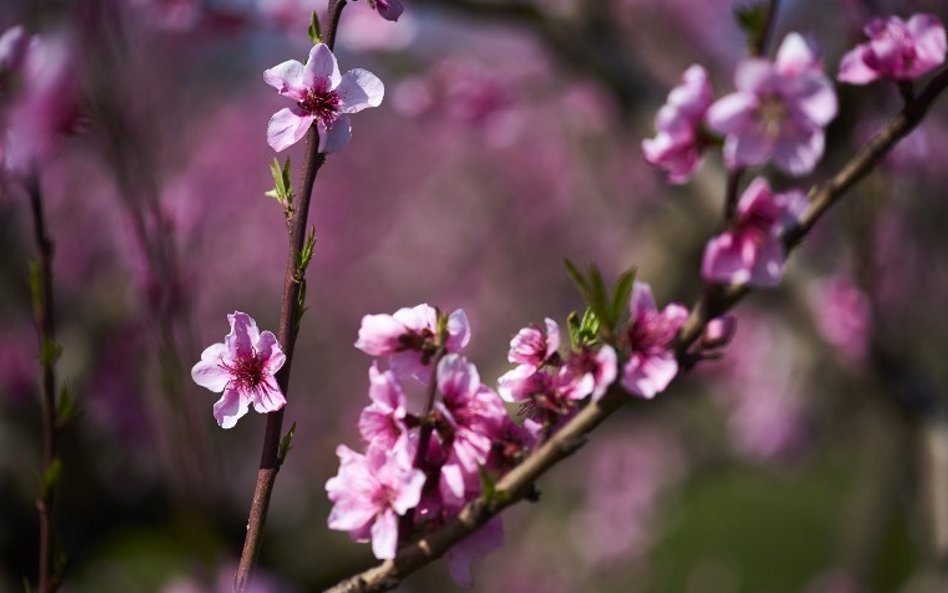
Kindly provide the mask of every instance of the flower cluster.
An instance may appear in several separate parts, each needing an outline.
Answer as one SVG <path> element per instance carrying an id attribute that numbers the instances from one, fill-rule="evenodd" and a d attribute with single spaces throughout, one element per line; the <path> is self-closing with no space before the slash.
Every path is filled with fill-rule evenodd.
<path id="1" fill-rule="evenodd" d="M 484 478 L 494 479 L 512 466 L 535 444 L 535 435 L 511 419 L 496 392 L 482 382 L 477 368 L 461 354 L 471 336 L 466 314 L 460 309 L 448 315 L 425 303 L 390 314 L 365 315 L 354 346 L 377 359 L 369 369 L 369 403 L 361 413 L 358 425 L 365 447 L 363 454 L 341 445 L 337 451 L 340 461 L 339 473 L 325 484 L 333 507 L 328 522 L 330 528 L 349 532 L 354 541 L 371 542 L 374 555 L 381 559 L 394 558 L 398 547 L 422 531 L 443 524 L 457 514 L 466 503 L 480 494 Z M 469 561 L 500 545 L 501 526 L 492 522 L 457 546 L 448 560 L 452 574 L 461 584 L 470 582 Z M 424 392 L 425 405 L 420 411 L 408 411 L 412 391 Z"/>
<path id="2" fill-rule="evenodd" d="M 907 22 L 896 16 L 892 16 L 885 19 L 872 19 L 863 30 L 870 41 L 858 46 L 843 57 L 838 76 L 839 81 L 854 84 L 865 84 L 878 80 L 911 81 L 929 72 L 944 63 L 947 48 L 945 27 L 934 15 L 918 14 L 911 17 Z"/>

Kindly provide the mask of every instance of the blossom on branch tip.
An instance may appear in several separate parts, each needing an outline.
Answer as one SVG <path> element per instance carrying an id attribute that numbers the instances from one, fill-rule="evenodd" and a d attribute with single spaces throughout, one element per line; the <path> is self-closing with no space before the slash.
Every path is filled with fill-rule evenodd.
<path id="1" fill-rule="evenodd" d="M 642 148 L 646 162 L 667 171 L 669 182 L 679 184 L 687 181 L 700 164 L 705 143 L 702 137 L 702 124 L 707 110 L 713 101 L 712 91 L 707 72 L 702 66 L 696 64 L 688 68 L 683 74 L 681 84 L 673 89 L 668 96 L 666 104 L 659 110 L 655 121 L 656 137 L 642 141 Z"/>
<path id="2" fill-rule="evenodd" d="M 285 406 L 286 400 L 274 376 L 285 362 L 285 357 L 275 336 L 269 331 L 260 332 L 254 319 L 242 312 L 236 311 L 228 316 L 231 329 L 222 343 L 213 344 L 202 352 L 200 361 L 193 366 L 191 375 L 195 383 L 214 392 L 223 392 L 223 396 L 214 404 L 213 411 L 215 419 L 222 428 L 231 428 L 247 413 L 251 404 L 257 413 L 267 413 L 279 410 Z"/>
<path id="3" fill-rule="evenodd" d="M 838 77 L 841 82 L 858 85 L 865 84 L 881 79 L 897 81 L 911 81 L 931 71 L 944 63 L 948 45 L 944 26 L 936 16 L 928 14 L 915 14 L 907 22 L 896 16 L 872 19 L 863 30 L 870 41 L 859 45 L 844 56 L 841 62 Z"/>
<path id="4" fill-rule="evenodd" d="M 688 311 L 684 306 L 674 303 L 668 305 L 660 312 L 657 307 L 648 284 L 636 282 L 633 289 L 630 306 L 630 321 L 624 336 L 630 351 L 629 359 L 623 369 L 622 386 L 632 394 L 649 400 L 664 390 L 677 374 L 678 364 L 675 355 L 670 346 L 680 328 L 688 317 Z"/>
<path id="5" fill-rule="evenodd" d="M 401 0 L 366 0 L 370 7 L 374 9 L 385 19 L 391 21 L 397 21 L 403 12 L 404 8 L 400 1 Z"/>
<path id="6" fill-rule="evenodd" d="M 758 177 L 749 184 L 739 201 L 731 228 L 711 239 L 704 252 L 702 267 L 702 277 L 709 282 L 746 284 L 757 287 L 771 287 L 777 285 L 783 277 L 786 256 L 782 234 L 795 224 L 806 205 L 806 196 L 801 192 L 796 190 L 781 194 L 772 192 L 766 179 Z"/>
<path id="7" fill-rule="evenodd" d="M 319 140 L 318 149 L 320 153 L 337 152 L 347 145 L 351 138 L 351 125 L 349 115 L 381 104 L 384 94 L 384 85 L 374 74 L 362 69 L 353 69 L 341 75 L 335 56 L 326 44 L 317 44 L 311 50 L 305 66 L 298 61 L 289 60 L 265 71 L 263 76 L 265 81 L 282 95 L 297 102 L 295 106 L 282 109 L 272 116 L 268 124 L 267 139 L 270 146 L 279 153 L 303 138 L 312 125 L 316 124 Z"/>
<path id="8" fill-rule="evenodd" d="M 418 505 L 426 476 L 421 470 L 412 468 L 410 458 L 403 450 L 388 451 L 380 447 L 370 446 L 363 456 L 342 445 L 337 448 L 337 454 L 340 459 L 340 467 L 337 475 L 327 481 L 326 488 L 329 498 L 334 504 L 328 519 L 328 528 L 349 532 L 354 541 L 371 542 L 374 555 L 379 559 L 390 559 L 395 557 L 398 541 L 398 517 Z"/>
<path id="9" fill-rule="evenodd" d="M 759 57 L 745 60 L 738 65 L 735 77 L 736 92 L 719 99 L 708 109 L 707 122 L 710 128 L 725 135 L 724 156 L 729 168 L 761 165 L 772 160 L 779 169 L 792 176 L 800 176 L 810 173 L 823 155 L 825 142 L 824 127 L 837 115 L 838 103 L 832 84 L 823 72 L 816 52 L 802 36 L 792 32 L 784 39 L 774 62 Z"/>
<path id="10" fill-rule="evenodd" d="M 559 347 L 560 337 L 559 327 L 555 320 L 546 317 L 545 321 L 545 330 L 533 325 L 521 329 L 511 341 L 508 356 L 509 362 L 529 367 L 535 371 L 556 353 Z"/>

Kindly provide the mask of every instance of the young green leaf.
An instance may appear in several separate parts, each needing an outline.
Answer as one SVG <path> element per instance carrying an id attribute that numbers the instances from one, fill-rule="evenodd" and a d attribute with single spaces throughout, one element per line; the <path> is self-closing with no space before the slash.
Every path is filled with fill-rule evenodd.
<path id="1" fill-rule="evenodd" d="M 616 327 L 621 320 L 624 312 L 628 306 L 629 301 L 632 291 L 636 274 L 636 268 L 632 267 L 620 276 L 614 288 L 611 307 L 612 319 Z"/>
<path id="2" fill-rule="evenodd" d="M 292 447 L 292 442 L 295 434 L 296 426 L 296 422 L 294 422 L 288 431 L 281 440 L 279 448 L 278 459 L 279 464 L 282 465 Z"/>
<path id="3" fill-rule="evenodd" d="M 313 45 L 317 45 L 323 42 L 322 37 L 321 28 L 317 14 L 314 10 L 311 15 L 311 19 L 308 31 L 308 35 Z"/>
<path id="4" fill-rule="evenodd" d="M 755 44 L 764 34 L 764 29 L 766 26 L 766 0 L 754 4 L 739 6 L 734 9 L 734 17 L 738 25 L 744 32 L 750 44 Z"/>
<path id="5" fill-rule="evenodd" d="M 576 311 L 572 311 L 567 318 L 567 326 L 570 343 L 570 347 L 572 351 L 578 351 L 581 344 L 581 324 L 579 316 Z"/>
<path id="6" fill-rule="evenodd" d="M 611 318 L 611 312 L 607 300 L 605 286 L 601 273 L 596 265 L 591 264 L 589 274 L 589 281 L 592 298 L 589 305 L 610 331 L 614 328 L 614 324 Z"/>
<path id="7" fill-rule="evenodd" d="M 587 282 L 584 276 L 569 259 L 564 259 L 564 263 L 571 278 L 579 290 L 587 303 L 590 299 L 591 293 Z"/>

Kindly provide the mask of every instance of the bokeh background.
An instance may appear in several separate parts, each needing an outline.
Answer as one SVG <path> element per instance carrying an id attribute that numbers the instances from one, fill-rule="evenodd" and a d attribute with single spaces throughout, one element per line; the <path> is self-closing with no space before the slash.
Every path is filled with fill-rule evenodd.
<path id="1" fill-rule="evenodd" d="M 730 91 L 733 68 L 746 49 L 730 0 L 409 0 L 398 24 L 384 21 L 361 0 L 345 8 L 337 50 L 342 69 L 364 66 L 386 83 L 385 104 L 353 118 L 354 140 L 319 173 L 311 216 L 318 237 L 286 416 L 297 425 L 294 447 L 277 481 L 260 562 L 261 593 L 314 592 L 371 563 L 370 549 L 326 528 L 325 483 L 337 470 L 336 444 L 357 445 L 356 418 L 367 400 L 369 358 L 352 347 L 361 317 L 423 302 L 467 310 L 474 332 L 469 354 L 490 381 L 507 370 L 506 345 L 519 327 L 583 307 L 561 261 L 596 262 L 610 277 L 635 264 L 662 300 L 693 301 L 700 292 L 699 263 L 704 242 L 718 227 L 725 182 L 720 156 L 713 153 L 690 185 L 672 188 L 642 160 L 639 143 L 653 133 L 653 115 L 688 64 L 707 65 L 718 96 Z M 753 295 L 740 307 L 738 336 L 719 362 L 702 364 L 653 403 L 629 406 L 599 429 L 587 447 L 541 480 L 539 504 L 523 503 L 506 514 L 507 545 L 475 565 L 475 592 L 822 593 L 930 591 L 947 565 L 945 524 L 934 512 L 948 503 L 948 364 L 948 241 L 943 221 L 948 220 L 948 108 L 939 103 L 930 118 L 832 212 L 796 254 L 780 289 Z M 326 8 L 320 0 L 4 0 L 0 5 L 0 31 L 19 23 L 67 48 L 74 82 L 61 98 L 74 106 L 67 132 L 43 164 L 41 181 L 56 247 L 54 289 L 63 353 L 57 373 L 74 393 L 82 414 L 65 431 L 60 523 L 68 565 L 66 593 L 191 593 L 228 591 L 253 487 L 264 421 L 253 413 L 228 432 L 218 429 L 210 412 L 215 396 L 191 383 L 187 372 L 203 348 L 227 333 L 226 314 L 237 309 L 276 329 L 286 247 L 283 214 L 269 197 L 267 119 L 286 102 L 261 81 L 264 68 L 307 54 L 309 10 Z M 35 500 L 40 461 L 37 345 L 29 307 L 28 266 L 33 253 L 26 195 L 8 176 L 0 202 L 0 593 L 22 591 L 22 577 L 35 578 L 37 538 Z M 774 39 L 796 29 L 819 43 L 831 75 L 870 15 L 927 11 L 948 19 L 942 0 L 784 0 Z M 842 108 L 829 130 L 828 154 L 812 178 L 794 181 L 771 175 L 777 187 L 805 186 L 833 172 L 900 104 L 894 87 L 839 88 Z M 461 591 L 438 562 L 401 585 L 402 592 Z M 299 173 L 303 147 L 288 151 Z"/>

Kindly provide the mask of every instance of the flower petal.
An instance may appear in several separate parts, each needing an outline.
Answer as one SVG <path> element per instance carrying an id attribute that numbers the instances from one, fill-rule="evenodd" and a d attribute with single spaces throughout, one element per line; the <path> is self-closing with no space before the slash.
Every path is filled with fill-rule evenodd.
<path id="1" fill-rule="evenodd" d="M 213 414 L 218 423 L 222 428 L 227 429 L 231 428 L 236 425 L 237 421 L 247 413 L 249 408 L 249 402 L 247 398 L 243 397 L 239 391 L 235 389 L 226 389 L 222 397 L 213 405 Z"/>
<path id="2" fill-rule="evenodd" d="M 268 143 L 275 151 L 280 152 L 300 141 L 310 128 L 315 118 L 310 115 L 300 114 L 289 108 L 284 108 L 273 115 L 268 123 L 267 138 Z"/>
<path id="3" fill-rule="evenodd" d="M 305 96 L 307 90 L 303 82 L 303 64 L 295 60 L 289 60 L 264 71 L 263 76 L 265 82 L 274 88 L 282 95 L 297 101 L 302 100 Z"/>
<path id="4" fill-rule="evenodd" d="M 191 376 L 195 383 L 213 392 L 222 392 L 231 378 L 230 372 L 223 366 L 228 359 L 229 350 L 225 344 L 218 343 L 210 346 L 202 352 L 201 360 L 192 367 Z"/>
<path id="5" fill-rule="evenodd" d="M 320 122 L 318 123 L 320 140 L 319 145 L 319 152 L 324 153 L 332 153 L 340 151 L 348 144 L 351 139 L 351 122 L 349 116 L 345 114 L 340 114 L 327 128 Z"/>
<path id="6" fill-rule="evenodd" d="M 321 91 L 327 91 L 335 89 L 340 83 L 341 77 L 336 58 L 326 44 L 321 43 L 312 47 L 306 64 L 303 69 L 302 76 L 303 84 L 306 88 Z"/>
<path id="7" fill-rule="evenodd" d="M 355 113 L 370 107 L 378 107 L 381 103 L 384 96 L 384 84 L 375 74 L 363 69 L 353 69 L 342 75 L 341 80 L 336 90 L 340 100 L 339 111 L 343 113 Z"/>
<path id="8" fill-rule="evenodd" d="M 225 338 L 225 343 L 232 354 L 236 358 L 250 358 L 254 356 L 254 348 L 260 337 L 260 334 L 256 323 L 254 319 L 245 313 L 237 311 L 227 316 L 230 323 L 231 331 Z"/>
<path id="9" fill-rule="evenodd" d="M 371 530 L 372 540 L 372 548 L 374 556 L 381 560 L 394 558 L 396 553 L 398 537 L 398 523 L 397 516 L 390 508 L 378 516 Z"/>

